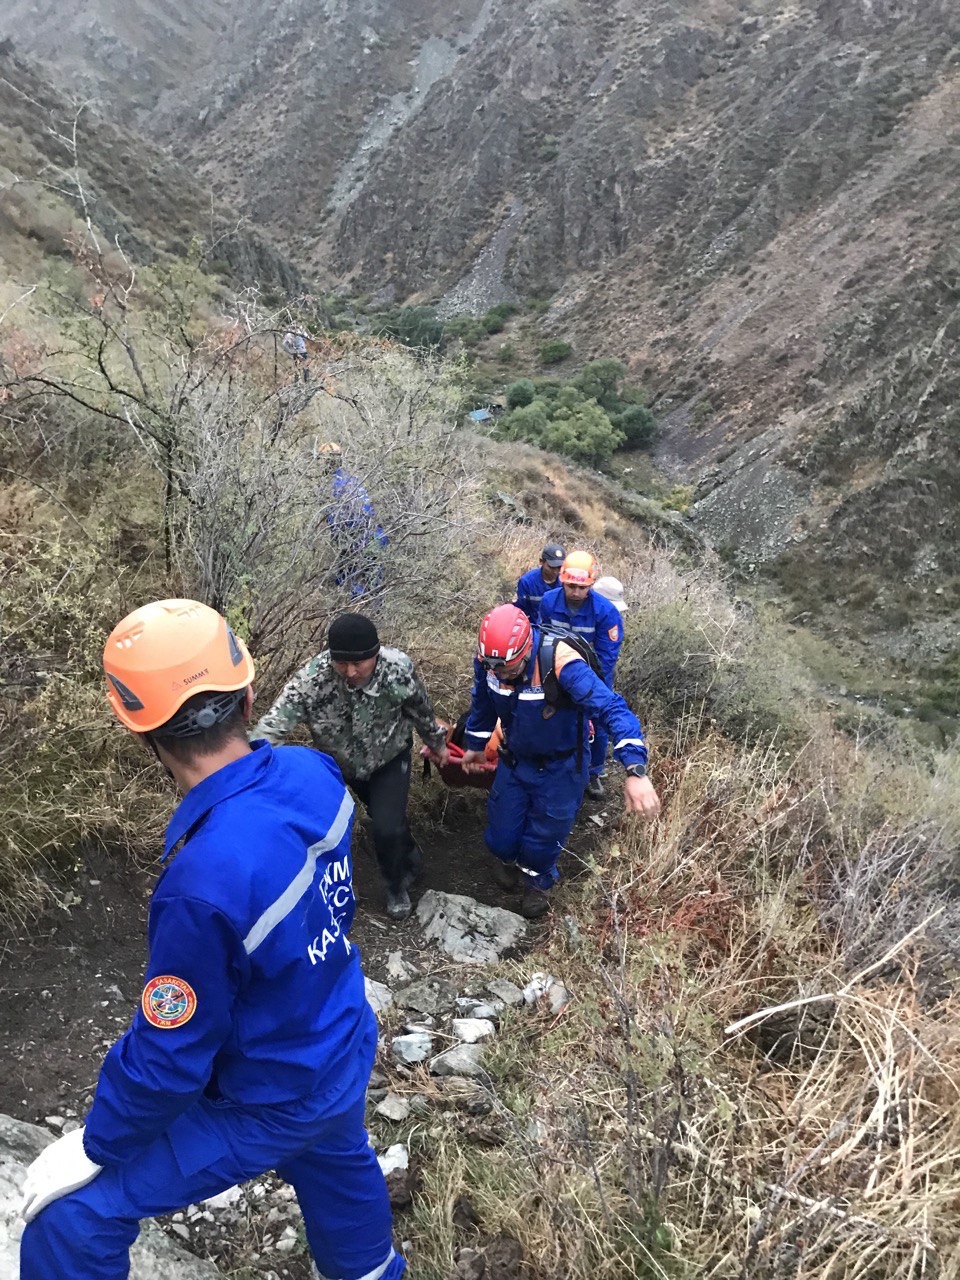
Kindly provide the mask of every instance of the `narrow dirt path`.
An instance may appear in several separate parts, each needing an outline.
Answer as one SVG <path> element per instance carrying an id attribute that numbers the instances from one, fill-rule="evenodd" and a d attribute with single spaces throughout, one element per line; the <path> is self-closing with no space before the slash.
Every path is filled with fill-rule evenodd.
<path id="1" fill-rule="evenodd" d="M 40 1124 L 48 1115 L 84 1114 L 104 1053 L 127 1025 L 140 997 L 146 950 L 147 904 L 160 864 L 137 865 L 129 856 L 91 848 L 77 851 L 77 869 L 62 889 L 63 906 L 51 908 L 33 928 L 0 942 L 0 1112 Z M 429 887 L 462 894 L 493 905 L 508 905 L 489 877 L 489 857 L 482 842 L 483 796 L 444 792 L 439 783 L 424 786 L 419 807 L 424 819 L 414 825 L 424 851 L 424 874 L 415 896 Z M 415 921 L 394 924 L 385 916 L 383 890 L 363 820 L 357 822 L 354 846 L 356 887 L 360 905 L 351 935 L 360 947 L 366 974 L 383 980 L 387 956 L 400 949 L 413 959 L 425 948 Z"/>

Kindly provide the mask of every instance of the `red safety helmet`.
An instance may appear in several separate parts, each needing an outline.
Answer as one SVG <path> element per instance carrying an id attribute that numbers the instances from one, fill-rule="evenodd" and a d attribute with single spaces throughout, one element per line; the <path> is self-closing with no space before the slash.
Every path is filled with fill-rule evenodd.
<path id="1" fill-rule="evenodd" d="M 478 637 L 478 657 L 485 666 L 495 668 L 510 665 L 530 655 L 533 641 L 531 624 L 525 613 L 513 604 L 503 604 L 486 613 L 481 622 Z"/>

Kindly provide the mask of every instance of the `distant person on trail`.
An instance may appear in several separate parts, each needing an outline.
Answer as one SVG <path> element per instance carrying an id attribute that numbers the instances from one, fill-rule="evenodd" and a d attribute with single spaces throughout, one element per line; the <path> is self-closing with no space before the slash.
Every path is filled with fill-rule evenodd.
<path id="1" fill-rule="evenodd" d="M 52 1142 L 29 1167 L 24 1190 L 20 1280 L 125 1280 L 140 1220 L 182 1209 L 274 1168 L 297 1193 L 313 1258 L 322 1276 L 397 1279 L 406 1266 L 391 1244 L 391 1216 L 386 1185 L 364 1127 L 365 1092 L 376 1050 L 377 1024 L 365 994 L 359 954 L 347 937 L 355 912 L 350 849 L 354 805 L 333 760 L 308 749 L 247 742 L 246 727 L 253 700 L 254 662 L 221 615 L 194 600 L 165 600 L 136 609 L 111 632 L 103 657 L 110 701 L 117 718 L 151 750 L 182 796 L 167 829 L 164 858 L 169 860 L 154 889 L 149 910 L 149 952 L 142 998 L 129 1028 L 105 1057 L 85 1126 Z"/>
<path id="2" fill-rule="evenodd" d="M 358 478 L 344 470 L 341 446 L 332 442 L 320 446 L 320 452 L 326 454 L 333 468 L 332 483 L 332 498 L 326 517 L 336 554 L 335 579 L 338 586 L 347 586 L 353 601 L 377 590 L 383 583 L 384 576 L 381 552 L 389 543 L 389 538 L 378 522 L 369 494 Z"/>
<path id="3" fill-rule="evenodd" d="M 487 846 L 497 860 L 495 874 L 500 887 L 521 890 L 521 913 L 528 918 L 540 918 L 549 908 L 548 892 L 558 878 L 557 861 L 581 806 L 590 766 L 585 727 L 588 716 L 615 736 L 614 754 L 626 770 L 624 795 L 625 809 L 653 819 L 661 803 L 646 773 L 647 750 L 639 722 L 622 697 L 607 687 L 572 644 L 546 635 L 517 607 L 506 603 L 487 613 L 480 624 L 472 704 L 464 736 L 463 768 L 467 771 L 485 768 L 485 747 L 499 719 L 504 739 L 488 805 Z"/>
<path id="4" fill-rule="evenodd" d="M 328 648 L 295 673 L 252 734 L 277 744 L 302 724 L 308 728 L 317 750 L 331 754 L 369 814 L 376 857 L 386 886 L 388 916 L 399 921 L 412 912 L 409 890 L 420 871 L 422 856 L 410 832 L 407 817 L 412 745 L 412 727 L 416 729 L 438 767 L 449 764 L 445 728 L 437 722 L 431 701 L 408 655 L 396 649 L 381 646 L 374 622 L 360 614 L 347 613 L 334 620 L 328 631 Z"/>
<path id="5" fill-rule="evenodd" d="M 559 572 L 566 553 L 564 547 L 558 544 L 548 544 L 542 550 L 539 565 L 521 576 L 517 583 L 516 591 L 513 603 L 523 610 L 532 623 L 538 620 L 541 601 L 545 593 L 557 584 Z"/>
<path id="6" fill-rule="evenodd" d="M 288 330 L 284 335 L 281 341 L 282 348 L 293 359 L 295 378 L 302 372 L 304 382 L 309 381 L 309 355 L 305 335 L 302 330 Z"/>
<path id="7" fill-rule="evenodd" d="M 560 585 L 545 594 L 541 603 L 539 622 L 544 623 L 554 621 L 564 624 L 592 645 L 603 669 L 603 680 L 612 688 L 615 667 L 623 641 L 624 631 L 620 611 L 615 605 L 592 589 L 597 577 L 597 562 L 588 551 L 573 551 L 566 556 L 559 571 Z M 592 799 L 602 799 L 605 791 L 601 780 L 604 770 L 609 736 L 602 725 L 595 725 L 591 754 L 590 775 L 586 795 Z"/>

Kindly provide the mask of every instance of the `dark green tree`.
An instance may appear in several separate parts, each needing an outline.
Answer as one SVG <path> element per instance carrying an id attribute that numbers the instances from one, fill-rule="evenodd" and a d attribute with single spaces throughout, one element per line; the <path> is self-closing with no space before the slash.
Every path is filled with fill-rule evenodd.
<path id="1" fill-rule="evenodd" d="M 523 378 L 509 384 L 506 390 L 506 399 L 508 408 L 512 410 L 530 405 L 536 395 L 536 389 L 531 379 Z"/>
<path id="2" fill-rule="evenodd" d="M 619 385 L 626 372 L 626 366 L 620 361 L 613 358 L 605 358 L 588 362 L 574 380 L 574 384 L 587 399 L 593 399 L 609 413 L 620 411 L 624 407 L 619 395 Z"/>

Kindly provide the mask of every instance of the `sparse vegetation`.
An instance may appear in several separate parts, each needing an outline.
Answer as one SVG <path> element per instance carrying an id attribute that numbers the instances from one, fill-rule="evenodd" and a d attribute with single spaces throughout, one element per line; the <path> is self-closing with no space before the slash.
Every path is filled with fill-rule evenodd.
<path id="1" fill-rule="evenodd" d="M 591 546 L 624 582 L 631 607 L 617 684 L 645 721 L 665 808 L 659 823 L 644 831 L 609 807 L 574 833 L 552 920 L 508 976 L 556 972 L 574 997 L 559 1013 L 509 1011 L 487 1060 L 481 1117 L 438 1106 L 425 1074 L 397 1075 L 397 1088 L 426 1098 L 426 1112 L 390 1136 L 408 1140 L 421 1178 L 400 1228 L 422 1280 L 451 1280 L 459 1246 L 500 1233 L 515 1245 L 515 1272 L 544 1280 L 795 1280 L 946 1280 L 958 1270 L 954 1206 L 960 1197 L 957 851 L 960 846 L 960 757 L 956 748 L 916 744 L 883 708 L 825 703 L 793 636 L 771 613 L 733 598 L 713 557 L 680 516 L 693 495 L 681 485 L 656 500 L 538 454 L 527 441 L 594 466 L 652 438 L 654 419 L 617 359 L 590 361 L 573 378 L 514 379 L 493 439 L 460 429 L 466 367 L 438 350 L 452 336 L 482 344 L 513 311 L 441 324 L 432 308 L 396 308 L 372 336 L 336 331 L 350 308 L 331 298 L 311 315 L 310 382 L 301 380 L 277 340 L 306 314 L 239 287 L 231 257 L 178 228 L 187 258 L 120 249 L 102 235 L 73 173 L 63 195 L 21 184 L 0 193 L 0 238 L 16 252 L 0 315 L 0 912 L 19 925 L 53 902 L 68 908 L 82 841 L 139 851 L 157 839 L 170 802 L 154 764 L 108 718 L 98 665 L 103 636 L 125 610 L 149 597 L 195 593 L 222 607 L 255 650 L 264 702 L 350 600 L 328 533 L 330 456 L 319 447 L 335 440 L 364 484 L 390 537 L 366 596 L 385 634 L 411 652 L 448 715 L 467 699 L 476 619 L 534 561 L 546 535 Z M 780 559 L 781 584 L 814 610 L 866 609 L 882 624 L 934 607 L 898 538 L 948 517 L 953 489 L 941 452 L 953 432 L 946 353 L 932 347 L 892 355 L 888 379 L 838 416 L 835 442 L 848 428 L 889 441 L 920 423 L 903 415 L 905 401 L 936 403 L 936 495 L 919 469 L 893 505 L 905 523 L 874 531 L 896 584 L 859 562 L 847 578 L 807 541 Z M 956 717 L 960 665 L 951 639 L 909 691 L 918 717 Z M 433 794 L 434 813 L 452 847 L 482 807 L 447 809 Z M 939 589 L 952 609 L 960 590 L 945 551 Z M 843 444 L 834 475 L 849 481 L 857 455 Z M 238 1274 L 265 1275 L 266 1256 L 248 1267 L 231 1251 Z M 878 335 L 866 321 L 854 336 L 867 350 Z"/>

